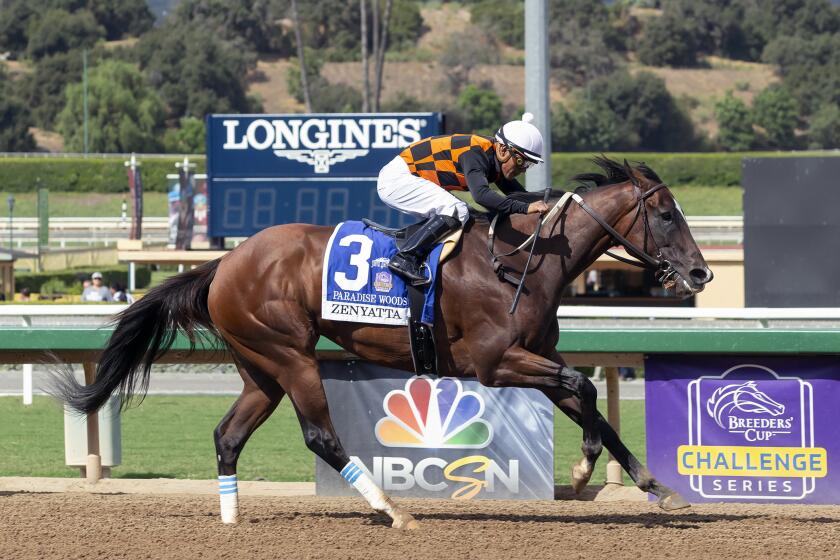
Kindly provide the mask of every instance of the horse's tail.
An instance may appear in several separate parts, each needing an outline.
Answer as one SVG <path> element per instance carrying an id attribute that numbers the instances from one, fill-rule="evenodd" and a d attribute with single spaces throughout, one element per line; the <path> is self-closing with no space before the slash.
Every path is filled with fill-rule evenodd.
<path id="1" fill-rule="evenodd" d="M 114 317 L 115 329 L 100 358 L 94 384 L 80 385 L 70 371 L 54 377 L 49 392 L 78 412 L 87 413 L 98 410 L 117 388 L 122 398 L 121 408 L 125 409 L 136 395 L 141 402 L 147 392 L 152 363 L 171 347 L 179 330 L 184 331 L 190 341 L 191 349 L 196 346 L 196 327 L 203 327 L 216 333 L 208 309 L 208 291 L 219 264 L 219 258 L 168 279 Z"/>

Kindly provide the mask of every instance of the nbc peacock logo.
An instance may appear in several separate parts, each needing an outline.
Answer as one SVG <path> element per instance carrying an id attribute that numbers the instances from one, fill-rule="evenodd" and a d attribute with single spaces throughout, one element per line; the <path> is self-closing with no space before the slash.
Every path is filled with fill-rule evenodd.
<path id="1" fill-rule="evenodd" d="M 478 393 L 464 390 L 459 380 L 451 378 L 432 379 L 424 376 L 408 379 L 404 389 L 391 391 L 384 398 L 383 405 L 386 416 L 378 421 L 375 427 L 375 436 L 381 444 L 388 447 L 440 448 L 482 448 L 488 446 L 492 439 L 492 426 L 481 417 L 485 409 L 484 401 Z"/>

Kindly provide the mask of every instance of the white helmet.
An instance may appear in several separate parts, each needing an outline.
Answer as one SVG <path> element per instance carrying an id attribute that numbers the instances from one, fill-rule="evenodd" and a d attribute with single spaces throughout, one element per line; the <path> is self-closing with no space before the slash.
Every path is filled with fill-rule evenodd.
<path id="1" fill-rule="evenodd" d="M 542 135 L 537 127 L 530 123 L 534 120 L 534 115 L 530 113 L 524 113 L 521 120 L 517 120 L 511 121 L 501 126 L 495 135 L 495 139 L 508 147 L 516 150 L 522 154 L 525 158 L 534 163 L 543 163 L 543 139 Z"/>

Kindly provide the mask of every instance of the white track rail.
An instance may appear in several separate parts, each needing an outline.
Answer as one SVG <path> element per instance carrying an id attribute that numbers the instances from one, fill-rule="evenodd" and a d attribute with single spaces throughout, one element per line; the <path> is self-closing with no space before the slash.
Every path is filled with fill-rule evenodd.
<path id="1" fill-rule="evenodd" d="M 768 320 L 840 320 L 840 308 L 703 308 L 681 307 L 628 307 L 606 306 L 570 306 L 560 306 L 557 313 L 557 318 L 642 319 L 703 319 Z"/>

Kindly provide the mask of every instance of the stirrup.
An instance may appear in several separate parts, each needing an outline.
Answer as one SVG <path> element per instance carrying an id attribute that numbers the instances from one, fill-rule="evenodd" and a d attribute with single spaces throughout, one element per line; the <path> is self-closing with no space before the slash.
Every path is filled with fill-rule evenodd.
<path id="1" fill-rule="evenodd" d="M 423 286 L 427 285 L 431 283 L 432 274 L 431 269 L 425 260 L 418 268 L 419 273 L 425 278 L 421 281 L 412 280 L 411 283 L 414 286 Z"/>
<path id="2" fill-rule="evenodd" d="M 431 283 L 431 269 L 425 261 L 416 266 L 416 273 L 412 270 L 407 270 L 397 265 L 392 259 L 388 264 L 389 269 L 401 277 L 405 282 L 415 286 L 421 286 Z M 411 260 L 404 256 L 401 256 L 401 261 L 407 263 Z"/>

